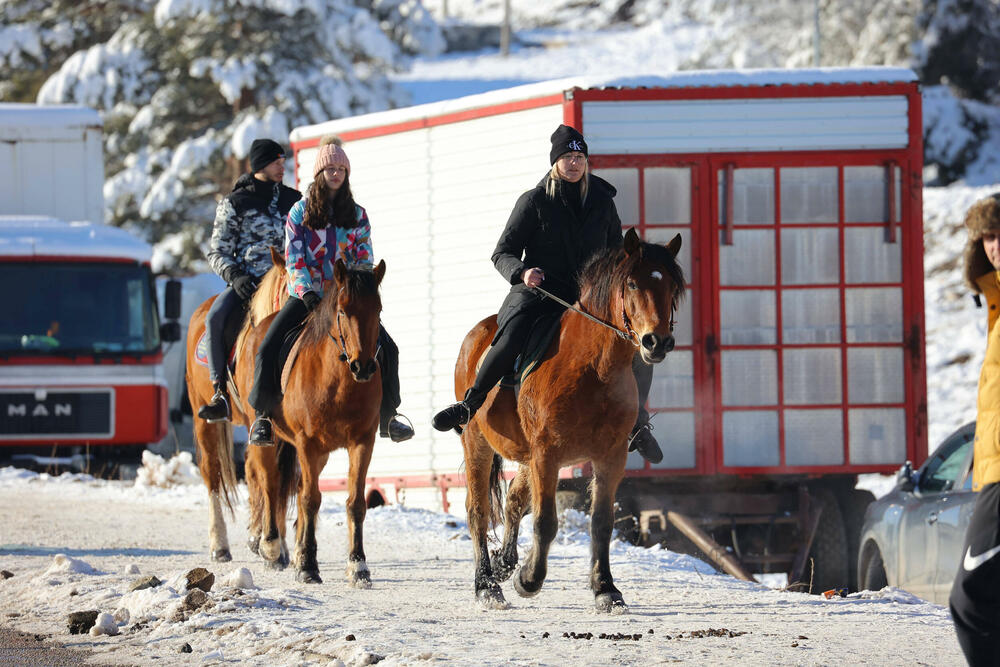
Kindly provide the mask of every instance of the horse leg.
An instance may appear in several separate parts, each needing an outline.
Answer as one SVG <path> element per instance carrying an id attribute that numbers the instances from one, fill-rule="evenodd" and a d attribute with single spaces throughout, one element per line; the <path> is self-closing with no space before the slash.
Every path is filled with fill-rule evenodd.
<path id="1" fill-rule="evenodd" d="M 530 476 L 529 469 L 521 465 L 508 490 L 504 513 L 504 536 L 501 548 L 492 552 L 490 561 L 495 578 L 499 581 L 506 581 L 515 570 L 518 562 L 517 543 L 520 522 L 526 513 L 531 499 Z"/>
<path id="2" fill-rule="evenodd" d="M 225 436 L 224 429 L 228 428 L 228 424 L 220 423 L 210 424 L 196 417 L 194 421 L 194 433 L 199 453 L 199 469 L 209 494 L 210 520 L 210 554 L 213 561 L 220 562 L 228 562 L 232 559 L 222 505 L 224 497 L 222 464 L 220 458 L 221 454 L 220 449 L 224 444 Z"/>
<path id="3" fill-rule="evenodd" d="M 283 513 L 278 509 L 282 502 L 280 495 L 280 474 L 278 456 L 279 447 L 288 447 L 287 443 L 275 447 L 249 447 L 247 454 L 248 486 L 251 496 L 251 515 L 250 548 L 264 559 L 270 569 L 283 570 L 289 563 L 287 547 L 284 542 Z"/>
<path id="4" fill-rule="evenodd" d="M 530 471 L 532 498 L 532 511 L 534 515 L 534 528 L 533 543 L 523 565 L 515 576 L 513 583 L 516 591 L 523 597 L 535 596 L 541 588 L 547 573 L 547 559 L 549 548 L 558 531 L 558 524 L 555 497 L 558 480 L 558 465 L 545 460 L 531 459 Z"/>
<path id="5" fill-rule="evenodd" d="M 489 528 L 492 513 L 491 500 L 491 470 L 494 465 L 502 465 L 502 460 L 493 451 L 486 441 L 476 423 L 472 422 L 464 430 L 461 436 L 466 464 L 467 488 L 466 505 L 469 530 L 473 545 L 475 568 L 474 587 L 477 600 L 485 607 L 493 609 L 503 609 L 509 606 L 504 597 L 498 580 L 493 573 L 487 546 L 487 532 Z"/>
<path id="6" fill-rule="evenodd" d="M 350 549 L 345 573 L 349 584 L 355 588 L 368 589 L 372 587 L 371 575 L 367 565 L 363 545 L 363 526 L 367 508 L 367 501 L 365 495 L 365 480 L 373 449 L 374 443 L 356 443 L 349 450 L 349 493 L 347 501 L 347 522 L 350 544 Z"/>
<path id="7" fill-rule="evenodd" d="M 316 525 L 317 514 L 321 501 L 321 495 L 318 485 L 318 480 L 320 469 L 320 458 L 327 458 L 312 454 L 310 446 L 297 447 L 299 464 L 302 472 L 298 502 L 298 516 L 296 522 L 296 550 L 294 562 L 297 568 L 296 579 L 303 583 L 323 583 L 319 573 L 317 558 Z"/>
<path id="8" fill-rule="evenodd" d="M 610 568 L 609 548 L 614 519 L 614 505 L 615 493 L 624 474 L 626 451 L 623 446 L 618 457 L 612 462 L 594 462 L 594 474 L 591 487 L 592 499 L 591 534 L 591 569 L 590 584 L 595 596 L 595 605 L 598 611 L 614 613 L 625 613 L 628 609 L 621 593 L 614 584 Z"/>

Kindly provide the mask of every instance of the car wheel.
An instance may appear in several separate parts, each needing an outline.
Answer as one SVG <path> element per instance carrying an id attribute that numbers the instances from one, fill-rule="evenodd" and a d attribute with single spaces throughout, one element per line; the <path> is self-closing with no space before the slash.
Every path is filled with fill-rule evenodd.
<path id="1" fill-rule="evenodd" d="M 887 586 L 887 576 L 879 549 L 875 547 L 866 567 L 862 577 L 862 590 L 879 591 Z"/>

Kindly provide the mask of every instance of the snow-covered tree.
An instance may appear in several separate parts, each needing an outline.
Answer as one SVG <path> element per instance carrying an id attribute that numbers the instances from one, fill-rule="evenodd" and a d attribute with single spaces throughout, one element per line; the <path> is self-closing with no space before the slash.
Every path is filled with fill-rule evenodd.
<path id="1" fill-rule="evenodd" d="M 917 49 L 917 65 L 924 83 L 946 83 L 962 97 L 991 102 L 1000 102 L 1000 4 L 995 0 L 924 0 L 919 22 L 923 32 L 922 40 Z"/>
<path id="2" fill-rule="evenodd" d="M 105 201 L 109 222 L 137 229 L 154 241 L 179 232 L 184 239 L 176 247 L 196 249 L 208 236 L 218 195 L 226 193 L 242 169 L 252 140 L 267 136 L 286 144 L 291 127 L 406 104 L 405 93 L 391 82 L 387 74 L 407 66 L 412 55 L 435 55 L 445 48 L 439 28 L 417 0 L 159 0 L 142 3 L 136 1 L 92 4 L 112 5 L 118 21 L 95 22 L 85 46 L 62 59 L 60 67 L 41 86 L 36 99 L 42 103 L 79 103 L 102 110 L 105 126 Z M 43 58 L 59 55 L 54 47 L 48 52 L 22 41 L 2 52 L 16 70 L 44 67 Z M 45 11 L 11 12 L 3 34 L 20 26 L 38 31 Z M 178 268 L 188 268 L 194 257 L 185 257 Z M 12 93 L 0 88 L 0 99 L 12 99 Z M 133 11 L 122 13 L 120 5 L 128 5 Z"/>

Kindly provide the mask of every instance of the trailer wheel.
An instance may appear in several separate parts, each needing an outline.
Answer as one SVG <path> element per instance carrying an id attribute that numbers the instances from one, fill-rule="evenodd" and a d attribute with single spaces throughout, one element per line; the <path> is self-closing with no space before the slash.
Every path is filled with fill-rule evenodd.
<path id="1" fill-rule="evenodd" d="M 869 504 L 876 499 L 871 492 L 859 489 L 851 489 L 846 493 L 840 495 L 840 507 L 843 517 L 846 534 L 848 573 L 848 585 L 851 592 L 861 590 L 858 585 L 864 574 L 857 571 L 861 532 L 866 510 Z"/>
<path id="2" fill-rule="evenodd" d="M 865 571 L 860 578 L 862 590 L 879 591 L 888 586 L 887 577 L 882 558 L 878 547 L 873 547 L 871 556 L 868 560 L 865 567 Z"/>
<path id="3" fill-rule="evenodd" d="M 811 569 L 807 566 L 805 574 L 807 582 L 811 581 L 810 593 L 817 594 L 830 589 L 846 587 L 848 583 L 848 551 L 844 521 L 834 493 L 827 489 L 817 489 L 813 496 L 813 501 L 822 504 L 822 511 L 809 554 L 812 565 Z"/>

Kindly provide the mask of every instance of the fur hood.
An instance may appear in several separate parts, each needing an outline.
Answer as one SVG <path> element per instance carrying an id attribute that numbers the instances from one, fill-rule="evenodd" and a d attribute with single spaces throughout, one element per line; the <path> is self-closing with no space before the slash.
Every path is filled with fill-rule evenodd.
<path id="1" fill-rule="evenodd" d="M 981 293 L 981 289 L 976 283 L 977 279 L 996 270 L 988 258 L 981 242 L 983 235 L 987 232 L 993 232 L 1000 233 L 1000 192 L 978 201 L 971 206 L 964 221 L 968 231 L 968 238 L 964 253 L 964 277 L 967 285 L 976 293 Z"/>

